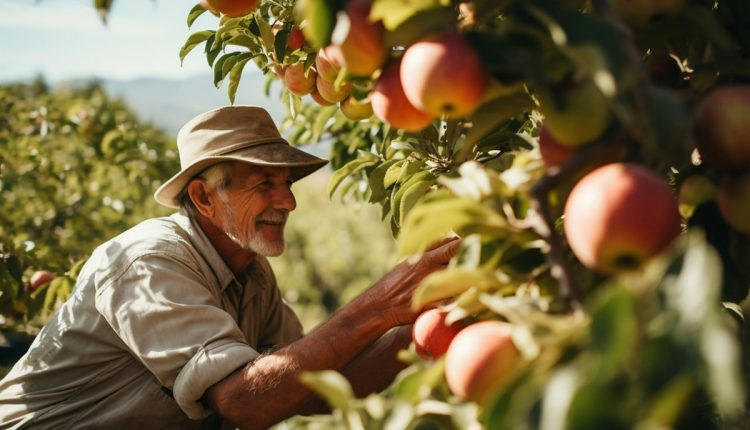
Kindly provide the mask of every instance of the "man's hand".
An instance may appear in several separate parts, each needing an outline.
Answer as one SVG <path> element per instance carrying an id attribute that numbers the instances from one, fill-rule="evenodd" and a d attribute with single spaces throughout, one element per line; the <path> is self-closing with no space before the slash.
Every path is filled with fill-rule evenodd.
<path id="1" fill-rule="evenodd" d="M 414 290 L 422 279 L 434 271 L 444 269 L 460 247 L 461 241 L 457 238 L 447 238 L 431 246 L 417 261 L 413 262 L 408 260 L 401 263 L 382 278 L 359 298 L 368 301 L 374 309 L 381 309 L 381 315 L 387 318 L 386 323 L 388 328 L 413 322 L 417 315 L 411 308 L 411 301 Z"/>

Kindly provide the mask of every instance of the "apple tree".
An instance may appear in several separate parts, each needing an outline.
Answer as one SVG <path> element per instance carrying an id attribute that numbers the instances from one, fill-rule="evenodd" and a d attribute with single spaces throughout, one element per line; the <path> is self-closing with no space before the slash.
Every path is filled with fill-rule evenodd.
<path id="1" fill-rule="evenodd" d="M 0 114 L 0 253 L 0 315 L 5 316 L 5 324 L 40 323 L 71 292 L 78 270 L 95 246 L 146 217 L 169 213 L 150 198 L 155 186 L 164 180 L 164 172 L 178 169 L 179 163 L 173 140 L 157 129 L 139 121 L 135 114 L 121 102 L 107 95 L 99 85 L 93 83 L 77 89 L 65 88 L 51 90 L 40 78 L 29 84 L 8 84 L 0 86 L 3 108 Z"/>
<path id="2" fill-rule="evenodd" d="M 425 279 L 414 294 L 414 310 L 438 305 L 447 324 L 468 320 L 473 322 L 456 334 L 444 356 L 423 358 L 413 347 L 402 356 L 410 365 L 385 392 L 356 400 L 343 376 L 330 372 L 304 374 L 304 380 L 333 406 L 332 416 L 294 419 L 294 425 L 339 428 L 744 428 L 747 424 L 747 325 L 744 320 L 750 273 L 750 5 L 744 0 L 475 0 L 471 1 L 329 0 L 229 1 L 207 0 L 188 11 L 188 27 L 207 11 L 218 17 L 208 29 L 194 30 L 180 50 L 182 58 L 201 45 L 218 87 L 224 85 L 232 102 L 248 63 L 268 74 L 268 85 L 282 84 L 282 101 L 289 110 L 284 129 L 295 143 L 330 141 L 334 173 L 328 192 L 378 205 L 405 258 L 450 234 L 463 237 L 462 249 L 449 268 Z"/>

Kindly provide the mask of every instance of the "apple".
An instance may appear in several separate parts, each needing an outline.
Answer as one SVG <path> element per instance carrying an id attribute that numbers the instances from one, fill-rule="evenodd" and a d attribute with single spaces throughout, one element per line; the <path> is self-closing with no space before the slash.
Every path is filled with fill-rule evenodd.
<path id="1" fill-rule="evenodd" d="M 273 66 L 273 70 L 277 77 L 283 81 L 284 79 L 284 75 L 285 69 L 282 65 L 278 64 L 274 64 Z"/>
<path id="2" fill-rule="evenodd" d="M 296 26 L 292 26 L 288 38 L 288 45 L 291 50 L 294 51 L 303 47 L 306 42 L 303 32 Z"/>
<path id="3" fill-rule="evenodd" d="M 299 96 L 309 94 L 312 90 L 316 83 L 317 74 L 315 72 L 313 68 L 309 69 L 305 73 L 304 63 L 298 63 L 288 66 L 284 70 L 284 82 L 289 91 Z"/>
<path id="4" fill-rule="evenodd" d="M 45 270 L 39 270 L 34 272 L 30 278 L 29 283 L 27 287 L 27 292 L 32 293 L 44 285 L 50 282 L 55 279 L 55 275 L 49 271 Z"/>
<path id="5" fill-rule="evenodd" d="M 316 87 L 314 87 L 310 94 L 311 98 L 319 105 L 324 106 L 330 106 L 336 103 L 330 102 L 322 97 L 319 92 L 316 85 Z"/>
<path id="6" fill-rule="evenodd" d="M 199 0 L 199 3 L 201 7 L 205 10 L 210 12 L 215 15 L 219 15 L 219 13 L 215 10 L 212 7 L 209 3 L 208 0 Z"/>
<path id="7" fill-rule="evenodd" d="M 337 44 L 340 50 L 343 65 L 351 75 L 367 77 L 380 68 L 387 58 L 388 54 L 388 49 L 385 43 L 385 29 L 381 21 L 374 22 L 369 19 L 371 4 L 366 0 L 350 0 L 345 12 L 349 22 L 346 34 L 341 42 Z"/>
<path id="8" fill-rule="evenodd" d="M 588 268 L 610 274 L 638 268 L 645 261 L 667 248 L 681 232 L 681 220 L 676 199 L 670 187 L 657 175 L 643 166 L 625 163 L 611 163 L 598 168 L 584 176 L 573 188 L 565 204 L 563 225 L 564 233 L 575 256 Z"/>
<path id="9" fill-rule="evenodd" d="M 469 324 L 467 320 L 457 321 L 450 325 L 445 324 L 447 312 L 434 308 L 423 312 L 418 316 L 413 325 L 412 336 L 417 352 L 421 357 L 427 360 L 439 358 L 445 354 L 451 342 L 458 333 Z"/>
<path id="10" fill-rule="evenodd" d="M 369 118 L 373 115 L 373 110 L 369 99 L 357 100 L 353 97 L 349 96 L 340 102 L 340 108 L 345 117 L 351 120 L 361 120 Z"/>
<path id="11" fill-rule="evenodd" d="M 661 17 L 675 13 L 682 8 L 684 4 L 684 0 L 612 0 L 612 6 L 627 23 L 635 27 L 642 27 L 647 25 L 656 21 Z"/>
<path id="12" fill-rule="evenodd" d="M 705 203 L 716 199 L 718 189 L 716 184 L 705 175 L 698 174 L 694 174 L 682 181 L 679 187 L 678 196 L 678 207 L 681 214 L 686 219 L 690 218 L 697 207 Z"/>
<path id="13" fill-rule="evenodd" d="M 720 212 L 722 216 L 731 227 L 736 230 L 743 233 L 750 233 L 750 172 L 747 171 L 741 174 L 724 178 L 720 185 L 717 196 L 717 200 Z"/>
<path id="14" fill-rule="evenodd" d="M 710 92 L 698 105 L 694 111 L 692 129 L 697 148 L 703 161 L 709 165 L 722 169 L 744 169 L 750 166 L 750 85 L 721 87 Z"/>
<path id="15" fill-rule="evenodd" d="M 540 91 L 537 95 L 540 102 L 539 110 L 545 117 L 544 122 L 550 134 L 562 145 L 576 147 L 589 143 L 601 135 L 609 126 L 611 115 L 606 98 L 589 78 L 582 81 L 571 83 L 560 88 L 554 95 L 547 91 Z"/>
<path id="16" fill-rule="evenodd" d="M 341 69 L 341 55 L 340 50 L 337 46 L 329 45 L 318 51 L 315 61 L 317 73 L 324 79 L 330 82 L 335 82 Z"/>
<path id="17" fill-rule="evenodd" d="M 482 404 L 490 400 L 502 387 L 506 385 L 517 372 L 522 357 L 512 338 L 513 328 L 510 324 L 498 321 L 484 321 L 468 325 L 455 336 L 448 349 L 445 356 L 445 377 L 449 388 L 456 396 Z"/>
<path id="18" fill-rule="evenodd" d="M 206 10 L 213 10 L 227 17 L 238 17 L 245 16 L 253 10 L 260 4 L 260 0 L 206 0 L 210 8 Z"/>
<path id="19" fill-rule="evenodd" d="M 342 82 L 338 87 L 332 82 L 326 80 L 318 75 L 315 84 L 320 95 L 324 99 L 332 103 L 338 103 L 350 95 L 352 86 L 347 82 Z"/>
<path id="20" fill-rule="evenodd" d="M 540 132 L 538 142 L 541 158 L 547 168 L 557 167 L 564 163 L 568 159 L 576 152 L 576 148 L 563 145 L 552 136 L 546 126 L 542 125 L 540 128 Z"/>
<path id="21" fill-rule="evenodd" d="M 470 114 L 481 102 L 489 84 L 489 76 L 477 53 L 461 34 L 456 32 L 448 32 L 426 38 L 408 47 L 403 55 L 400 75 L 406 96 L 413 106 L 436 117 L 458 118 Z"/>
<path id="22" fill-rule="evenodd" d="M 400 60 L 385 67 L 377 81 L 370 95 L 373 111 L 376 117 L 396 128 L 411 132 L 420 131 L 432 122 L 432 116 L 419 110 L 411 104 L 404 93 L 400 76 Z"/>

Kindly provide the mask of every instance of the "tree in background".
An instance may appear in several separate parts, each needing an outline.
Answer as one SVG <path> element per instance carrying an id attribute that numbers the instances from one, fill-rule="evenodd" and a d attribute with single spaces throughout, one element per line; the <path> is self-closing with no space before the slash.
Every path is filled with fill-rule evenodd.
<path id="1" fill-rule="evenodd" d="M 95 82 L 81 89 L 63 88 L 51 91 L 41 79 L 31 84 L 2 85 L 0 91 L 3 107 L 0 117 L 0 146 L 2 153 L 0 160 L 0 258 L 0 314 L 11 317 L 9 321 L 24 322 L 49 313 L 58 300 L 63 300 L 70 294 L 77 270 L 93 249 L 105 240 L 146 218 L 169 213 L 151 199 L 154 188 L 160 184 L 166 172 L 177 170 L 179 163 L 173 140 L 155 127 L 141 123 L 132 111 L 121 102 L 110 97 Z M 47 277 L 33 276 L 36 272 L 49 273 Z"/>

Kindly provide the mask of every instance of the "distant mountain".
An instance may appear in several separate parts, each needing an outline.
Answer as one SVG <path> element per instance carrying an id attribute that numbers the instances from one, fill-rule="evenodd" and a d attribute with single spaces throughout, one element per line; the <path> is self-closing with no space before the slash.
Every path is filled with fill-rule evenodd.
<path id="1" fill-rule="evenodd" d="M 148 122 L 174 136 L 183 124 L 196 115 L 214 108 L 230 104 L 227 92 L 227 81 L 218 90 L 213 84 L 213 76 L 209 74 L 195 76 L 180 80 L 175 79 L 143 78 L 125 81 L 111 80 L 101 80 L 102 84 L 109 93 L 124 100 L 130 107 L 136 111 L 141 119 Z M 239 85 L 235 100 L 236 105 L 250 104 L 264 107 L 278 123 L 284 115 L 284 108 L 279 99 L 280 83 L 274 83 L 271 87 L 272 97 L 267 97 L 264 92 L 266 77 L 258 73 L 245 73 Z"/>

